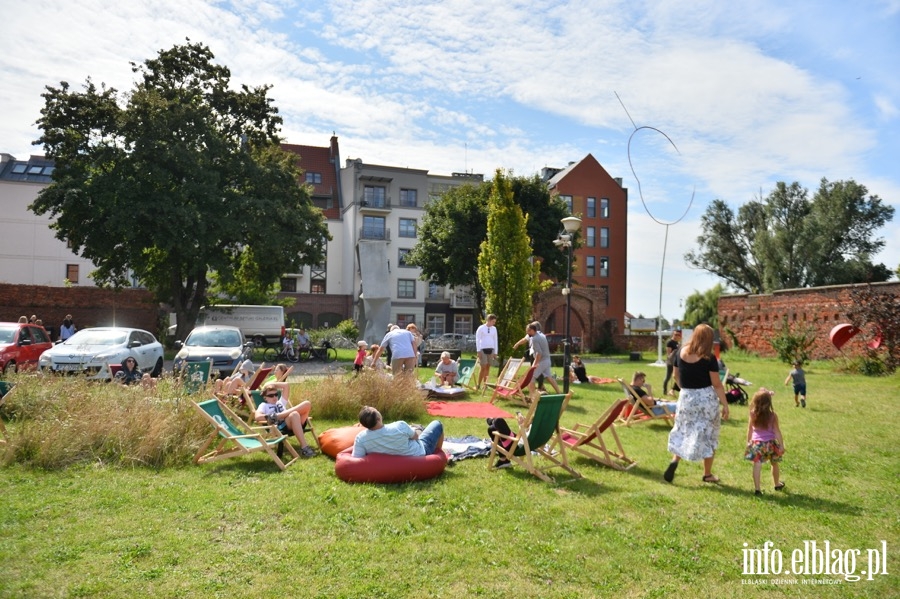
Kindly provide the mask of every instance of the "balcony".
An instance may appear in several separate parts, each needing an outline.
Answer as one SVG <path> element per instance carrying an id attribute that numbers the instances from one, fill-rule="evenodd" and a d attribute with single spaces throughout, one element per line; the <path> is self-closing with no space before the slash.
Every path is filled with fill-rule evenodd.
<path id="1" fill-rule="evenodd" d="M 390 228 L 374 227 L 361 227 L 359 230 L 359 239 L 372 240 L 381 240 L 390 242 L 391 239 Z"/>
<path id="2" fill-rule="evenodd" d="M 457 291 L 451 295 L 451 308 L 464 309 L 474 309 L 475 305 L 474 296 L 470 293 Z"/>
<path id="3" fill-rule="evenodd" d="M 359 210 L 361 213 L 376 214 L 385 214 L 390 212 L 392 208 L 392 200 L 390 196 L 386 196 L 388 197 L 369 199 L 370 200 L 362 199 L 359 202 Z"/>

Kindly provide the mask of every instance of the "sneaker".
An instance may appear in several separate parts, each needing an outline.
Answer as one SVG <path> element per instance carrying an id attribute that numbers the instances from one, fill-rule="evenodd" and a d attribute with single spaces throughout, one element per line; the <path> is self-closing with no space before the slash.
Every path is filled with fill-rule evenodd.
<path id="1" fill-rule="evenodd" d="M 503 459 L 499 459 L 495 464 L 494 468 L 499 469 L 501 469 L 508 468 L 512 466 L 511 462 L 508 460 Z"/>
<path id="2" fill-rule="evenodd" d="M 806 406 L 806 401 L 805 399 L 801 399 L 801 405 L 804 409 Z"/>
<path id="3" fill-rule="evenodd" d="M 316 455 L 315 450 L 308 446 L 301 448 L 300 455 L 305 458 L 308 458 L 313 457 Z"/>
<path id="4" fill-rule="evenodd" d="M 756 491 L 755 489 L 754 495 L 759 496 L 760 496 L 762 495 L 762 491 L 758 489 Z"/>

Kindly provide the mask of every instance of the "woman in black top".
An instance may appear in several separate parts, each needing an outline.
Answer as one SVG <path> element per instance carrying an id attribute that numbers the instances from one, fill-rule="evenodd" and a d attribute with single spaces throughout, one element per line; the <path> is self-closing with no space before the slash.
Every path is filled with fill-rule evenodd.
<path id="1" fill-rule="evenodd" d="M 674 456 L 664 475 L 666 482 L 672 481 L 680 459 L 692 461 L 703 461 L 704 468 L 703 482 L 716 483 L 720 481 L 711 471 L 718 442 L 720 425 L 719 409 L 721 405 L 721 419 L 728 419 L 728 405 L 718 371 L 718 362 L 712 353 L 714 335 L 711 327 L 702 323 L 695 328 L 689 344 L 679 350 L 675 365 L 675 379 L 681 389 L 674 426 L 669 436 L 668 449 Z"/>

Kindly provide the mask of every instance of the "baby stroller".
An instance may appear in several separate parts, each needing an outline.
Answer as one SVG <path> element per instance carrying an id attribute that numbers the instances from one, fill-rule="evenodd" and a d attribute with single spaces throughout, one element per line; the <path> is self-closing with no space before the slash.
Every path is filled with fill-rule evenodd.
<path id="1" fill-rule="evenodd" d="M 727 385 L 726 398 L 729 404 L 738 403 L 736 404 L 745 405 L 748 403 L 749 396 L 745 387 L 752 386 L 752 383 L 740 377 L 740 373 L 733 374 L 726 372 L 725 384 Z"/>

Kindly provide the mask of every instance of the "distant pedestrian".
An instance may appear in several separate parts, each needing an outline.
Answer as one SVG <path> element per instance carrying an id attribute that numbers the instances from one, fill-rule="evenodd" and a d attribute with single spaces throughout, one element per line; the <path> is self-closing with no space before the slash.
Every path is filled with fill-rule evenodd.
<path id="1" fill-rule="evenodd" d="M 59 337 L 61 341 L 65 341 L 75 333 L 77 329 L 74 323 L 73 318 L 71 314 L 67 314 L 63 322 L 60 327 L 60 333 Z"/>
<path id="2" fill-rule="evenodd" d="M 497 317 L 493 314 L 488 314 L 484 323 L 477 328 L 475 335 L 476 345 L 479 367 L 479 377 L 476 385 L 476 389 L 486 386 L 492 360 L 496 359 L 498 352 L 498 340 L 496 324 Z"/>
<path id="3" fill-rule="evenodd" d="M 794 398 L 795 402 L 795 407 L 806 407 L 806 400 L 807 390 L 805 372 L 802 367 L 802 361 L 798 360 L 793 363 L 794 368 L 789 373 L 783 385 L 787 386 L 789 382 L 793 381 Z"/>
<path id="4" fill-rule="evenodd" d="M 357 354 L 354 361 L 354 370 L 357 375 L 362 371 L 364 367 L 367 354 L 367 342 L 363 340 L 359 340 L 357 346 L 358 344 L 358 349 Z"/>

